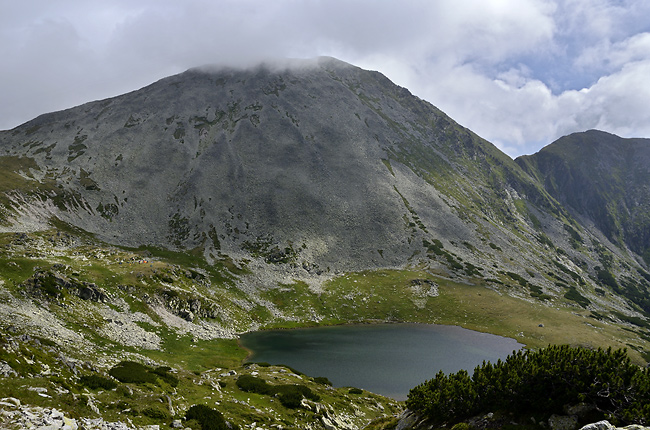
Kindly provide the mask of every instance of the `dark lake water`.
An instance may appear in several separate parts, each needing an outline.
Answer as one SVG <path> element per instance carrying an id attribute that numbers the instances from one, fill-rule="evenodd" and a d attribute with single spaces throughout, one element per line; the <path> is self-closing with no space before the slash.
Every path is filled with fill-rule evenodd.
<path id="1" fill-rule="evenodd" d="M 380 324 L 376 325 L 360 325 L 254 332 L 241 335 L 241 344 L 252 352 L 249 361 L 287 365 L 312 377 L 325 376 L 336 386 L 348 386 L 361 388 L 400 400 L 406 399 L 409 389 L 433 377 L 440 370 L 449 374 L 465 368 L 470 372 L 484 361 L 502 359 L 524 346 L 512 339 L 473 331 L 454 326 L 415 324 Z"/>

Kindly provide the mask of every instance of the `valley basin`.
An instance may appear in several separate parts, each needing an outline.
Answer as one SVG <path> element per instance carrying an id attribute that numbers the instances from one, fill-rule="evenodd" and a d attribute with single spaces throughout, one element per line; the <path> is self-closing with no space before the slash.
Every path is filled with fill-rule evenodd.
<path id="1" fill-rule="evenodd" d="M 367 324 L 261 331 L 243 334 L 240 339 L 240 344 L 251 352 L 248 361 L 286 365 L 312 377 L 325 376 L 337 387 L 356 387 L 399 400 L 405 400 L 410 389 L 423 382 L 434 377 L 437 372 L 452 373 L 465 368 L 470 374 L 485 361 L 497 362 L 525 346 L 512 339 L 474 331 L 455 326 L 420 324 Z"/>

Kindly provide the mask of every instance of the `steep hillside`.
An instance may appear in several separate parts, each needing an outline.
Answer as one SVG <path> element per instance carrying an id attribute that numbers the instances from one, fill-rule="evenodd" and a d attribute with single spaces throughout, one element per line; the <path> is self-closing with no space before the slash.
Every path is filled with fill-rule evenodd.
<path id="1" fill-rule="evenodd" d="M 367 71 L 328 57 L 263 65 L 246 70 L 204 67 L 169 77 L 132 93 L 41 116 L 13 130 L 0 133 L 3 203 L 2 223 L 4 231 L 34 231 L 51 228 L 55 219 L 90 233 L 107 243 L 132 247 L 153 246 L 190 253 L 212 266 L 230 265 L 250 273 L 236 285 L 248 292 L 277 288 L 280 282 L 306 281 L 316 294 L 325 282 L 340 272 L 389 268 L 423 267 L 438 274 L 477 281 L 536 299 L 570 301 L 583 308 L 612 309 L 632 316 L 650 308 L 645 295 L 650 276 L 626 249 L 621 248 L 608 223 L 580 224 L 560 203 L 573 204 L 559 192 L 560 176 L 546 192 L 544 174 L 520 160 L 526 171 L 492 145 L 377 72 Z M 634 297 L 619 298 L 620 284 L 635 285 Z M 640 191 L 647 183 L 647 176 L 637 176 Z M 565 145 L 558 143 L 541 153 L 552 153 Z M 597 189 L 590 194 L 592 201 L 604 194 Z M 629 219 L 641 219 L 641 209 Z M 582 189 L 583 181 L 569 189 Z M 631 252 L 644 251 L 639 244 Z"/>
<path id="2" fill-rule="evenodd" d="M 282 409 L 268 393 L 251 395 L 235 385 L 235 373 L 281 380 L 282 369 L 259 370 L 241 364 L 247 354 L 232 341 L 239 333 L 264 328 L 385 321 L 453 324 L 512 337 L 533 348 L 552 344 L 628 347 L 636 364 L 650 358 L 650 275 L 641 255 L 647 251 L 647 153 L 640 151 L 644 141 L 618 142 L 615 137 L 591 132 L 603 146 L 591 155 L 592 164 L 580 168 L 581 135 L 571 136 L 534 155 L 515 161 L 435 108 L 379 74 L 329 58 L 260 65 L 246 70 L 208 67 L 193 69 L 128 94 L 45 115 L 0 135 L 0 375 L 16 377 L 3 394 L 83 416 L 91 415 L 149 425 L 181 417 L 192 403 L 208 399 L 220 402 L 226 418 L 237 425 L 317 425 L 309 428 L 357 428 L 400 410 L 394 401 L 369 394 L 320 386 L 323 381 L 290 374 L 291 382 L 317 393 L 323 401 Z M 101 390 L 96 377 L 105 377 L 125 360 L 148 364 L 149 385 L 122 381 L 115 389 Z M 148 409 L 151 398 L 160 399 L 167 407 Z M 91 407 L 99 401 L 108 412 Z"/>
<path id="3" fill-rule="evenodd" d="M 543 183 L 548 192 L 578 215 L 593 223 L 606 235 L 609 240 L 622 246 L 628 246 L 631 250 L 640 255 L 650 264 L 650 170 L 650 139 L 624 139 L 614 135 L 595 130 L 581 133 L 575 133 L 557 140 L 534 155 L 521 157 L 515 160 L 523 167 Z"/>
<path id="4" fill-rule="evenodd" d="M 272 263 L 296 263 L 321 272 L 328 268 L 344 270 L 404 265 L 410 257 L 424 251 L 423 241 L 464 242 L 489 250 L 480 243 L 491 235 L 501 236 L 500 225 L 513 232 L 521 228 L 518 212 L 512 201 L 527 194 L 539 205 L 553 207 L 543 191 L 505 155 L 428 104 L 374 72 L 365 71 L 333 59 L 325 58 L 277 66 L 265 65 L 252 70 L 196 69 L 160 81 L 134 93 L 43 116 L 0 136 L 0 145 L 9 162 L 33 163 L 25 173 L 40 182 L 49 181 L 55 195 L 54 206 L 17 196 L 16 212 L 57 217 L 111 242 L 135 246 L 149 244 L 182 249 L 200 249 L 209 260 L 221 253 L 260 258 Z M 25 216 L 17 221 L 34 221 Z"/>

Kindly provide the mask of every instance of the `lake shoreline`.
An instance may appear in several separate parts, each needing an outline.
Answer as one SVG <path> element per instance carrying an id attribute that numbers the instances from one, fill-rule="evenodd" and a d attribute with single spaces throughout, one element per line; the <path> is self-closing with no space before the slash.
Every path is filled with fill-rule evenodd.
<path id="1" fill-rule="evenodd" d="M 337 387 L 353 386 L 401 401 L 405 399 L 410 389 L 431 378 L 440 370 L 448 374 L 464 369 L 470 372 L 484 361 L 497 361 L 526 346 L 513 339 L 467 329 L 459 326 L 417 323 L 390 323 L 324 325 L 305 328 L 255 331 L 240 336 L 237 343 L 249 353 L 245 362 L 260 362 L 288 366 L 310 376 L 326 376 Z"/>

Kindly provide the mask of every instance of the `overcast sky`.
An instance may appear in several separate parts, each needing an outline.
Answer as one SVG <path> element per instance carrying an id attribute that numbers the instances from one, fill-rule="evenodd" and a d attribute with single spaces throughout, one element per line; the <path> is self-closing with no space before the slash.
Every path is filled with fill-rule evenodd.
<path id="1" fill-rule="evenodd" d="M 306 58 L 329 55 L 367 69 L 377 70 L 421 98 L 427 100 L 513 157 L 533 153 L 564 134 L 596 128 L 627 137 L 650 137 L 650 0 L 613 0 L 219 0 L 0 0 L 0 129 L 10 129 L 38 115 L 125 93 L 189 68 L 210 63 L 245 65 L 276 57 Z"/>

